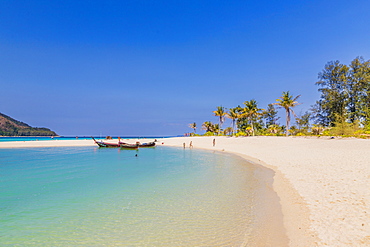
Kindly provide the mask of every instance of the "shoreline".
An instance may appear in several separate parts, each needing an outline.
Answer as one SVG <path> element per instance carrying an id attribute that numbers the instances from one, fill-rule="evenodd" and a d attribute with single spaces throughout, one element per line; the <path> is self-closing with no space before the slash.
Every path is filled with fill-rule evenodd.
<path id="1" fill-rule="evenodd" d="M 279 197 L 284 217 L 283 221 L 289 240 L 289 246 L 370 246 L 370 140 L 360 139 L 334 139 L 291 137 L 212 137 L 179 137 L 158 139 L 158 145 L 183 147 L 184 142 L 188 149 L 191 141 L 194 148 L 222 151 L 239 155 L 248 161 L 271 169 L 275 172 L 273 188 Z M 70 146 L 97 146 L 92 140 L 47 140 L 49 141 L 15 142 L 0 142 L 0 148 L 45 147 Z M 154 139 L 140 139 L 141 142 L 152 141 Z M 212 144 L 214 138 L 216 142 L 215 148 Z M 132 143 L 138 139 L 131 139 Z"/>
<path id="2" fill-rule="evenodd" d="M 274 179 L 274 189 L 280 198 L 284 217 L 284 222 L 290 242 L 289 246 L 370 246 L 370 194 L 369 190 L 370 182 L 370 141 L 363 139 L 334 139 L 291 137 L 259 137 L 232 138 L 228 137 L 195 137 L 166 140 L 167 144 L 178 146 L 185 142 L 188 147 L 191 140 L 194 147 L 235 153 L 243 156 L 248 160 L 272 169 L 277 173 Z M 216 139 L 216 147 L 212 146 L 212 139 Z"/>
<path id="3" fill-rule="evenodd" d="M 186 148 L 190 148 L 188 143 L 192 142 L 193 147 L 207 150 L 211 150 L 230 153 L 238 156 L 242 158 L 247 162 L 257 166 L 261 166 L 267 169 L 271 169 L 274 173 L 272 188 L 277 194 L 283 217 L 283 224 L 285 228 L 285 231 L 289 241 L 289 246 L 300 246 L 304 247 L 309 246 L 319 246 L 320 241 L 315 232 L 310 229 L 310 213 L 306 203 L 302 196 L 296 191 L 289 181 L 277 167 L 266 163 L 259 159 L 246 154 L 245 152 L 237 152 L 226 143 L 218 144 L 219 140 L 226 139 L 242 140 L 246 138 L 217 137 L 212 136 L 210 137 L 180 137 L 175 142 L 167 140 L 167 141 L 164 145 L 179 147 L 184 145 L 178 141 L 185 141 Z M 208 145 L 204 142 L 199 143 L 197 138 L 207 138 Z M 213 139 L 216 139 L 216 144 L 213 148 Z"/>

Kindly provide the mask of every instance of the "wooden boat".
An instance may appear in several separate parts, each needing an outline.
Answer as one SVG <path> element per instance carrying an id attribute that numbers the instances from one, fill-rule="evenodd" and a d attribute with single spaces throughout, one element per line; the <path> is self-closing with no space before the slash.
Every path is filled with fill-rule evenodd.
<path id="1" fill-rule="evenodd" d="M 96 141 L 92 136 L 92 138 L 96 144 L 100 147 L 112 147 L 116 148 L 120 147 L 120 144 L 118 143 L 108 143 L 101 141 Z"/>
<path id="2" fill-rule="evenodd" d="M 155 142 L 143 143 L 137 142 L 136 144 L 132 144 L 126 143 L 120 141 L 117 143 L 109 143 L 101 141 L 98 141 L 91 137 L 94 141 L 99 147 L 112 147 L 117 148 L 119 147 L 127 149 L 137 149 L 138 147 L 142 148 L 143 147 L 153 147 L 155 146 Z"/>
<path id="3" fill-rule="evenodd" d="M 140 143 L 139 145 L 140 149 L 142 147 L 154 147 L 156 145 L 155 142 L 151 142 L 147 143 Z"/>
<path id="4" fill-rule="evenodd" d="M 140 146 L 137 144 L 131 144 L 119 142 L 121 143 L 119 144 L 121 148 L 126 149 L 136 149 Z"/>
<path id="5" fill-rule="evenodd" d="M 154 147 L 156 145 L 155 142 L 144 143 L 136 142 L 136 144 L 130 144 L 122 142 L 120 142 L 121 146 L 122 144 L 124 145 L 128 145 L 133 147 L 136 146 L 140 148 L 145 147 Z"/>

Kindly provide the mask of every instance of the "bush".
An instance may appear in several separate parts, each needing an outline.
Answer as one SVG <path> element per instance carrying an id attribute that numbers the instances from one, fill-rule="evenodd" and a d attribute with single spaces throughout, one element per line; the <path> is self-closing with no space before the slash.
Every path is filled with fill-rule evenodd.
<path id="1" fill-rule="evenodd" d="M 355 135 L 355 132 L 359 130 L 358 124 L 354 123 L 340 122 L 336 122 L 335 125 L 335 127 L 332 127 L 329 131 L 330 135 L 339 136 L 351 136 Z"/>
<path id="2" fill-rule="evenodd" d="M 234 135 L 237 137 L 242 136 L 248 136 L 248 134 L 242 131 L 240 131 Z"/>
<path id="3" fill-rule="evenodd" d="M 297 133 L 296 136 L 305 136 L 307 135 L 301 132 L 299 133 Z"/>

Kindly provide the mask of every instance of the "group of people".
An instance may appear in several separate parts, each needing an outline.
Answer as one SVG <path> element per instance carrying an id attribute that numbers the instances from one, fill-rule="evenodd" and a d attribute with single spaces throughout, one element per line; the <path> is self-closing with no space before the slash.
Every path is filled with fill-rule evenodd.
<path id="1" fill-rule="evenodd" d="M 192 140 L 189 145 L 189 148 L 193 148 Z M 186 143 L 183 143 L 184 150 L 186 147 Z"/>
<path id="2" fill-rule="evenodd" d="M 191 142 L 190 140 L 189 148 L 193 148 L 192 140 Z M 217 140 L 213 139 L 213 148 L 216 144 L 216 141 Z M 183 143 L 183 147 L 185 150 L 186 146 L 186 143 Z"/>

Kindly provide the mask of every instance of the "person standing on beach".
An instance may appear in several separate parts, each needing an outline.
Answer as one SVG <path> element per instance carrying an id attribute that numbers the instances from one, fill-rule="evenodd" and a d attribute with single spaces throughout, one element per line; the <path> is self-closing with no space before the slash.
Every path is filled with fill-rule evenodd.
<path id="1" fill-rule="evenodd" d="M 189 147 L 192 148 L 193 148 L 192 142 L 191 140 Z"/>
<path id="2" fill-rule="evenodd" d="M 213 139 L 213 146 L 215 146 L 215 139 Z"/>

